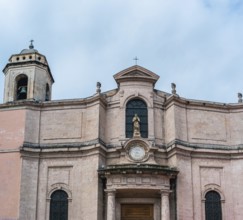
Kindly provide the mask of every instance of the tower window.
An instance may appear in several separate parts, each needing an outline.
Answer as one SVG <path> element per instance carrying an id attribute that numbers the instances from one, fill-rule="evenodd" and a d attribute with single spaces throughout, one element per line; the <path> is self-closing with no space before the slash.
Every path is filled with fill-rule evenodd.
<path id="1" fill-rule="evenodd" d="M 50 85 L 46 84 L 46 90 L 45 97 L 45 101 L 49 101 L 50 99 L 50 91 L 49 86 Z"/>
<path id="2" fill-rule="evenodd" d="M 140 120 L 140 129 L 141 137 L 146 138 L 148 137 L 148 125 L 147 106 L 145 102 L 143 100 L 139 99 L 133 99 L 129 101 L 126 106 L 126 137 L 128 138 L 132 138 L 133 136 L 133 117 L 134 117 L 136 113 Z"/>
<path id="3" fill-rule="evenodd" d="M 205 197 L 206 198 L 205 205 L 205 212 L 206 220 L 222 220 L 221 200 L 220 194 L 218 192 L 214 191 L 208 191 Z"/>
<path id="4" fill-rule="evenodd" d="M 28 77 L 25 75 L 21 75 L 17 77 L 16 83 L 17 87 L 16 100 L 22 100 L 27 99 L 28 83 Z"/>
<path id="5" fill-rule="evenodd" d="M 50 220 L 68 220 L 68 196 L 66 192 L 62 190 L 58 190 L 54 192 L 53 192 L 51 196 L 50 211 Z"/>

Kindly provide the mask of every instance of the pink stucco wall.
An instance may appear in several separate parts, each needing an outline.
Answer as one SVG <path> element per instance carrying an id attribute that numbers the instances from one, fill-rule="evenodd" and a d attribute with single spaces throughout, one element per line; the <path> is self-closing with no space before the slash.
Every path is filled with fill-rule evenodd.
<path id="1" fill-rule="evenodd" d="M 20 186 L 21 160 L 19 151 L 19 147 L 22 145 L 24 138 L 25 116 L 25 110 L 15 110 L 11 111 L 7 111 L 0 111 L 0 205 L 0 220 L 5 219 L 18 219 L 19 213 L 19 206 Z"/>

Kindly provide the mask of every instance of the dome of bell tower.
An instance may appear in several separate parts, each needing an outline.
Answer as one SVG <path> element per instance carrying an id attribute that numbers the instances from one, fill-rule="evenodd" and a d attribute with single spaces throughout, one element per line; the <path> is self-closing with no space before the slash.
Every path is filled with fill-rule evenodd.
<path id="1" fill-rule="evenodd" d="M 21 54 L 25 54 L 38 53 L 38 50 L 34 49 L 33 40 L 29 41 L 31 42 L 28 49 L 24 49 L 19 53 Z"/>

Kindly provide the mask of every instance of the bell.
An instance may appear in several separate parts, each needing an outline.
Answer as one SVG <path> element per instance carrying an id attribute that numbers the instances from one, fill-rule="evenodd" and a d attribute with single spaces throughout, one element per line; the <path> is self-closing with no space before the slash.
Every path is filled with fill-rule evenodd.
<path id="1" fill-rule="evenodd" d="M 27 92 L 26 88 L 27 87 L 23 86 L 19 88 L 20 92 L 19 90 L 19 94 L 26 94 Z"/>
<path id="2" fill-rule="evenodd" d="M 17 99 L 17 100 L 21 100 L 26 99 L 27 95 L 27 87 L 25 86 L 21 86 L 18 88 Z"/>

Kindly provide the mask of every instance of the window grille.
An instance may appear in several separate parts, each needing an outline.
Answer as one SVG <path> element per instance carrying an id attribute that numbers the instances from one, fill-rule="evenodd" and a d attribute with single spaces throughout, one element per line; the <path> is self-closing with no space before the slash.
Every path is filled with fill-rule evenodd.
<path id="1" fill-rule="evenodd" d="M 54 192 L 53 192 L 51 196 L 50 213 L 50 220 L 68 220 L 68 196 L 66 192 L 62 190 L 58 190 Z"/>
<path id="2" fill-rule="evenodd" d="M 206 220 L 222 220 L 221 200 L 220 194 L 218 192 L 214 191 L 208 191 L 205 197 L 206 198 L 205 205 L 205 212 Z"/>
<path id="3" fill-rule="evenodd" d="M 126 137 L 128 138 L 132 138 L 133 136 L 133 123 L 132 121 L 135 114 L 137 114 L 140 119 L 140 129 L 141 137 L 146 138 L 148 137 L 148 115 L 147 106 L 145 102 L 140 99 L 133 99 L 129 101 L 126 106 Z"/>

